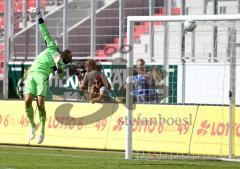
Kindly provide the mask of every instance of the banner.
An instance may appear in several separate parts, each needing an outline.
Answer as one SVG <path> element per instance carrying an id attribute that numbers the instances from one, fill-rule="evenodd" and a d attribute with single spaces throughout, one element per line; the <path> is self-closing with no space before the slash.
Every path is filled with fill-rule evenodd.
<path id="1" fill-rule="evenodd" d="M 50 75 L 49 80 L 49 86 L 46 98 L 47 100 L 72 101 L 77 101 L 84 102 L 89 101 L 85 97 L 84 93 L 79 90 L 79 83 L 78 78 L 69 75 L 69 71 L 68 66 L 66 70 L 66 75 L 63 79 L 59 79 L 58 76 Z M 27 75 L 27 72 L 31 64 L 19 63 L 9 63 L 9 98 L 23 98 L 24 86 L 24 80 Z M 126 65 L 106 65 L 102 65 L 105 74 L 112 86 L 112 95 L 115 99 L 117 96 L 120 100 L 124 100 L 125 96 L 125 87 L 124 89 L 127 74 Z M 177 103 L 177 73 L 178 69 L 177 65 L 169 65 L 169 73 L 168 84 L 169 91 L 168 103 Z M 163 69 L 161 65 L 148 65 L 147 70 L 147 74 L 155 74 L 157 81 L 161 82 L 163 77 L 162 77 L 164 73 L 162 71 Z"/>
<path id="2" fill-rule="evenodd" d="M 217 155 L 228 155 L 228 137 L 229 133 L 228 128 L 228 112 L 229 110 L 227 106 L 198 106 L 192 105 L 188 106 L 184 105 L 134 105 L 133 110 L 133 117 L 131 121 L 132 126 L 133 146 L 133 150 L 144 151 L 182 153 Z M 40 146 L 76 147 L 81 148 L 105 149 L 118 150 L 124 150 L 125 146 L 125 132 L 127 123 L 126 114 L 126 106 L 119 104 L 101 104 L 62 102 L 46 102 L 47 119 L 46 122 L 46 134 L 44 142 Z M 11 144 L 26 144 L 37 145 L 38 130 L 35 140 L 28 141 L 30 125 L 24 110 L 24 101 L 0 101 L 1 110 L 0 113 L 0 143 Z M 235 137 L 235 155 L 240 155 L 240 117 L 238 116 L 240 110 L 237 106 L 236 110 Z M 39 126 L 39 119 L 36 105 L 34 102 L 35 117 L 35 121 Z"/>

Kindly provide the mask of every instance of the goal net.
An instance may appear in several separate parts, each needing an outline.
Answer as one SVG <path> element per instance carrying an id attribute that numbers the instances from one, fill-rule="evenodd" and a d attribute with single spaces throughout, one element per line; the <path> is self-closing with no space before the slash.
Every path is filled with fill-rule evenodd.
<path id="1" fill-rule="evenodd" d="M 240 137 L 240 124 L 239 109 L 236 105 L 240 105 L 240 100 L 238 96 L 239 89 L 240 67 L 238 57 L 240 53 L 239 47 L 240 37 L 240 15 L 191 15 L 186 16 L 156 16 L 128 17 L 127 37 L 128 43 L 132 47 L 132 51 L 127 54 L 127 73 L 126 102 L 127 108 L 126 125 L 126 150 L 125 159 L 138 158 L 149 158 L 153 159 L 166 158 L 187 158 L 191 157 L 226 158 L 232 159 L 237 158 L 240 154 L 240 143 L 238 137 Z M 184 31 L 184 21 L 191 19 L 196 21 L 197 28 L 190 32 Z"/>

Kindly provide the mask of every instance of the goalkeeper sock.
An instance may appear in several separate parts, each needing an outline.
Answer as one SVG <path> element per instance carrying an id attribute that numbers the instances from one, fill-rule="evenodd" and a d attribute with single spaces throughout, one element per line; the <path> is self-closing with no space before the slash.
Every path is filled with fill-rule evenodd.
<path id="1" fill-rule="evenodd" d="M 41 126 L 41 131 L 40 131 L 43 135 L 45 133 L 45 129 L 46 115 L 45 107 L 41 107 L 43 108 L 39 108 L 39 115 Z"/>
<path id="2" fill-rule="evenodd" d="M 30 122 L 32 128 L 35 128 L 34 117 L 34 111 L 32 105 L 30 105 L 30 106 L 26 108 L 26 110 L 27 116 Z"/>

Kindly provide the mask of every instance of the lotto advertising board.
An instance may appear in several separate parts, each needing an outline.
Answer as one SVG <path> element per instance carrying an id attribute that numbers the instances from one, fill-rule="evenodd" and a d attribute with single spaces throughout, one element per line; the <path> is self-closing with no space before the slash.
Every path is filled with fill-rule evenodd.
<path id="1" fill-rule="evenodd" d="M 133 149 L 141 151 L 167 152 L 200 154 L 219 155 L 228 155 L 228 137 L 229 133 L 228 128 L 228 107 L 216 106 L 195 106 L 173 105 L 135 105 L 133 108 L 133 117 L 131 121 L 132 126 L 133 144 Z M 100 104 L 64 102 L 46 102 L 47 119 L 46 122 L 46 134 L 44 142 L 38 146 L 70 147 L 117 150 L 124 150 L 125 146 L 125 131 L 127 123 L 126 114 L 126 107 L 121 104 Z M 28 137 L 30 125 L 24 110 L 24 101 L 0 101 L 1 110 L 0 113 L 0 144 L 12 144 L 37 145 L 37 137 L 33 140 L 29 141 Z M 235 154 L 240 156 L 240 118 L 236 115 L 235 132 Z M 35 115 L 35 122 L 39 125 L 38 111 L 36 111 L 36 106 L 34 103 Z M 240 109 L 236 108 L 236 114 L 240 114 Z M 40 133 L 38 129 L 36 137 Z"/>

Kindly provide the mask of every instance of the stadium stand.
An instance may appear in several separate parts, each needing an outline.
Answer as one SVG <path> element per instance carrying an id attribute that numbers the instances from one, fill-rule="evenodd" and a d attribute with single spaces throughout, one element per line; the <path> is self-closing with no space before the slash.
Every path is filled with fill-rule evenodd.
<path id="1" fill-rule="evenodd" d="M 90 16 L 89 18 L 90 10 L 90 1 L 82 0 L 73 0 L 69 1 L 68 20 L 68 27 L 69 25 L 68 33 L 69 37 L 68 39 L 69 49 L 73 51 L 74 56 L 79 57 L 90 56 Z M 96 18 L 96 56 L 101 57 L 105 57 L 104 50 L 109 47 L 118 47 L 119 42 L 118 27 L 118 0 L 114 0 L 109 3 L 105 4 L 102 2 L 97 5 Z M 14 53 L 12 56 L 11 60 L 18 61 L 33 61 L 35 54 L 35 27 L 33 22 L 27 29 L 22 30 L 15 34 L 13 38 L 14 46 Z M 50 32 L 53 36 L 53 37 L 57 42 L 61 49 L 62 45 L 62 26 L 63 8 L 62 1 L 58 1 L 57 6 L 51 11 L 46 11 L 45 20 Z M 137 16 L 148 15 L 148 0 L 125 0 L 125 32 L 126 30 L 126 20 L 127 16 Z M 141 36 L 148 34 L 149 28 L 149 24 L 144 22 L 135 26 L 134 33 L 134 40 L 140 43 Z M 164 11 L 162 5 L 162 0 L 157 0 L 155 4 L 155 15 L 164 15 Z M 48 1 L 44 0 L 40 2 L 46 5 L 46 10 L 48 6 L 55 5 L 53 1 Z M 175 15 L 179 14 L 180 8 L 174 7 L 171 12 Z M 156 26 L 161 26 L 161 23 L 155 23 Z M 43 49 L 45 44 L 42 42 L 41 47 Z M 18 7 L 16 8 L 21 12 L 22 8 Z M 22 4 L 22 0 L 16 3 Z M 33 3 L 33 1 L 29 1 L 29 5 Z M 126 36 L 124 40 L 126 43 Z M 145 49 L 143 48 L 141 51 Z"/>
<path id="2" fill-rule="evenodd" d="M 90 1 L 82 0 L 69 0 L 69 7 L 70 9 L 68 13 L 69 37 L 68 41 L 70 50 L 72 50 L 75 56 L 88 56 L 90 53 L 90 16 L 89 18 L 90 10 Z M 114 48 L 118 48 L 119 43 L 118 30 L 118 1 L 115 0 L 107 4 L 101 0 L 97 6 L 96 17 L 96 45 L 97 43 L 96 52 L 96 56 L 102 58 L 106 57 L 105 53 L 106 49 L 112 50 Z M 14 0 L 14 41 L 14 52 L 10 60 L 17 61 L 33 61 L 35 54 L 35 28 L 34 23 L 28 22 L 28 28 L 21 30 L 22 28 L 23 0 Z M 46 24 L 48 25 L 50 33 L 54 36 L 60 46 L 62 45 L 62 22 L 58 22 L 63 16 L 63 0 L 41 0 L 40 2 L 42 7 L 44 7 L 45 11 Z M 126 17 L 132 15 L 148 15 L 148 0 L 125 0 L 125 32 L 126 30 Z M 134 33 L 134 40 L 140 42 L 141 36 L 149 33 L 149 24 L 144 22 L 135 26 Z M 4 32 L 4 0 L 0 0 L 0 32 Z M 161 5 L 163 0 L 156 0 L 155 15 L 164 15 L 164 11 Z M 0 59 L 0 74 L 3 74 L 4 49 L 4 45 L 1 44 L 2 49 Z M 35 0 L 29 0 L 27 6 L 28 10 L 31 6 L 35 6 Z M 180 9 L 174 7 L 171 12 L 176 15 L 180 13 Z M 143 45 L 139 44 L 140 51 L 143 51 Z M 155 23 L 155 25 L 161 26 L 161 23 Z M 124 41 L 126 44 L 126 35 Z M 42 48 L 44 48 L 44 44 L 42 44 Z"/>
<path id="3" fill-rule="evenodd" d="M 149 23 L 147 22 L 143 22 L 138 25 L 135 25 L 134 28 L 134 39 L 136 43 L 137 41 L 141 43 L 140 38 L 141 36 L 145 34 L 149 34 Z M 98 49 L 96 52 L 96 56 L 102 59 L 106 57 L 107 57 L 105 53 L 111 53 L 111 51 L 106 50 L 108 49 L 113 50 L 113 47 L 117 48 L 119 45 L 119 37 L 114 37 L 113 41 L 114 43 L 105 44 L 104 49 Z M 161 7 L 155 6 L 155 14 L 153 15 L 159 16 L 164 15 L 164 11 L 163 7 Z M 172 14 L 175 15 L 179 15 L 180 13 L 180 8 L 176 7 L 173 7 L 172 10 Z M 155 26 L 160 26 L 163 24 L 159 22 L 155 22 L 154 25 Z M 140 44 L 139 50 L 142 51 L 144 48 L 144 46 Z M 124 39 L 124 43 L 126 43 L 127 39 L 125 35 Z M 125 34 L 126 36 L 126 31 Z"/>

